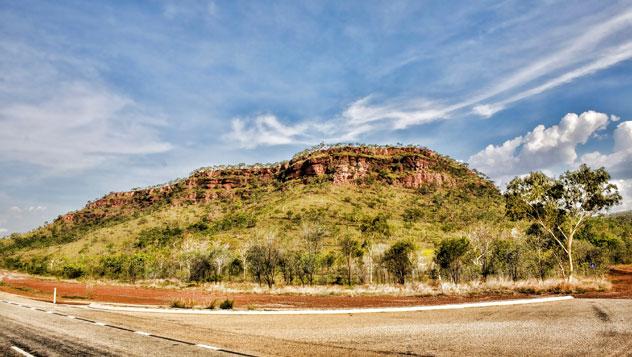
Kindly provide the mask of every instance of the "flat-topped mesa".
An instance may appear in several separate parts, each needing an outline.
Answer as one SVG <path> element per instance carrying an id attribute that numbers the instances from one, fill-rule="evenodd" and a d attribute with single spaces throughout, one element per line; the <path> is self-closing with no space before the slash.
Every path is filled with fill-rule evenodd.
<path id="1" fill-rule="evenodd" d="M 184 204 L 207 203 L 220 197 L 233 196 L 247 196 L 254 188 L 283 189 L 283 185 L 289 182 L 308 183 L 316 177 L 321 182 L 330 182 L 337 185 L 344 184 L 369 184 L 373 182 L 383 182 L 390 185 L 414 189 L 427 185 L 437 187 L 448 188 L 474 183 L 481 186 L 493 186 L 492 183 L 480 177 L 466 166 L 426 148 L 417 147 L 351 146 L 337 146 L 308 151 L 297 155 L 289 161 L 268 165 L 256 165 L 236 167 L 216 167 L 197 170 L 187 178 L 165 185 L 125 192 L 111 193 L 95 201 L 91 202 L 82 210 L 70 213 L 60 218 L 68 222 L 82 221 L 86 219 L 98 219 L 121 215 L 161 204 L 179 205 Z"/>

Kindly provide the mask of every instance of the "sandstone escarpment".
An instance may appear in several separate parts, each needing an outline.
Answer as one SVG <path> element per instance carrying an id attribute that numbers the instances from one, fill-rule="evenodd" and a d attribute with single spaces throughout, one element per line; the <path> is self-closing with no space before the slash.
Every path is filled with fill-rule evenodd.
<path id="1" fill-rule="evenodd" d="M 483 187 L 494 187 L 490 182 L 482 178 L 462 164 L 425 148 L 415 147 L 387 147 L 341 146 L 333 148 L 320 148 L 299 154 L 289 161 L 270 165 L 258 165 L 235 167 L 216 167 L 197 170 L 187 178 L 169 184 L 126 192 L 115 192 L 89 203 L 84 209 L 70 213 L 60 218 L 67 222 L 74 222 L 100 219 L 128 214 L 155 206 L 167 204 L 177 205 L 207 203 L 219 198 L 230 196 L 247 196 L 257 189 L 283 189 L 284 185 L 292 182 L 309 183 L 316 179 L 320 182 L 329 182 L 335 185 L 349 184 L 362 185 L 376 182 L 413 189 L 429 186 L 437 188 L 448 188 L 473 184 Z"/>

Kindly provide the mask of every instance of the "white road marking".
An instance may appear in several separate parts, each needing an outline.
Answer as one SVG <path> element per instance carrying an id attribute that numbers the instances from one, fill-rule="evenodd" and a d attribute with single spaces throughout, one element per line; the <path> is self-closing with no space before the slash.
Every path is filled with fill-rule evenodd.
<path id="1" fill-rule="evenodd" d="M 397 307 L 369 308 L 338 309 L 322 310 L 312 309 L 314 310 L 240 310 L 236 311 L 228 310 L 196 310 L 176 309 L 154 308 L 122 307 L 92 303 L 87 308 L 99 310 L 136 312 L 164 313 L 187 314 L 214 315 L 318 315 L 341 314 L 380 313 L 415 312 L 421 311 L 446 310 L 500 306 L 504 306 L 551 302 L 575 299 L 571 296 L 556 296 L 552 297 L 507 300 L 483 302 L 440 305 Z"/>
<path id="2" fill-rule="evenodd" d="M 219 347 L 203 344 L 197 344 L 195 345 L 201 348 L 213 350 L 217 350 L 221 349 Z"/>
<path id="3" fill-rule="evenodd" d="M 23 356 L 28 357 L 34 357 L 33 355 L 23 350 L 16 346 L 11 346 L 11 349 L 17 352 Z"/>
<path id="4" fill-rule="evenodd" d="M 197 347 L 205 349 L 217 351 L 222 350 L 221 348 L 216 346 L 204 344 L 196 344 Z M 26 357 L 36 357 L 23 350 L 16 346 L 11 346 L 11 349 Z M 22 306 L 33 310 L 37 310 L 37 308 L 8 301 L 1 301 L 6 303 L 11 304 Z M 142 331 L 134 331 L 134 333 L 139 335 L 146 336 L 152 336 L 150 333 Z M 106 323 L 95 321 L 94 324 L 107 327 Z M 72 319 L 76 319 L 76 317 L 72 315 L 66 315 L 67 318 Z M 49 314 L 54 314 L 54 311 L 45 311 Z"/>

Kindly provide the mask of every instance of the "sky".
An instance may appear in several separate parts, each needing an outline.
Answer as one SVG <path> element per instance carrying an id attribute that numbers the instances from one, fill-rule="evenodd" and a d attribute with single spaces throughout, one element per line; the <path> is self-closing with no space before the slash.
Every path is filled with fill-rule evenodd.
<path id="1" fill-rule="evenodd" d="M 317 143 L 349 142 L 422 145 L 462 161 L 490 176 L 501 187 L 513 177 L 538 169 L 553 176 L 584 163 L 608 168 L 625 199 L 618 210 L 632 209 L 632 0 L 622 1 L 316 1 L 58 1 L 0 0 L 0 236 L 30 230 L 109 192 L 157 184 L 188 175 L 194 169 L 215 164 L 273 162 L 289 159 L 293 154 Z"/>

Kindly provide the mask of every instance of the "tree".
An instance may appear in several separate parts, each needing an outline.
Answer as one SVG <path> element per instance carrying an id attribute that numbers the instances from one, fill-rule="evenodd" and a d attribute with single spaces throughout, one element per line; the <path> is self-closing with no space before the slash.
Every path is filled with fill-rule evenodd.
<path id="1" fill-rule="evenodd" d="M 484 282 L 489 275 L 493 274 L 492 251 L 493 243 L 498 239 L 500 234 L 493 228 L 483 225 L 478 225 L 471 230 L 468 235 L 472 248 L 474 252 L 473 263 L 480 268 L 480 272 Z"/>
<path id="2" fill-rule="evenodd" d="M 492 249 L 492 263 L 494 272 L 501 272 L 510 277 L 513 281 L 517 281 L 521 275 L 521 271 L 523 250 L 521 245 L 515 239 L 501 239 L 494 241 Z"/>
<path id="3" fill-rule="evenodd" d="M 409 241 L 400 241 L 393 244 L 383 255 L 382 262 L 388 271 L 395 276 L 399 284 L 404 284 L 407 276 L 411 273 L 413 266 L 411 259 L 411 255 L 415 248 L 414 244 Z"/>
<path id="4" fill-rule="evenodd" d="M 247 253 L 248 268 L 255 279 L 260 285 L 263 280 L 270 289 L 274 284 L 280 257 L 280 252 L 273 240 L 268 240 L 268 242 L 251 246 Z"/>
<path id="5" fill-rule="evenodd" d="M 575 235 L 588 218 L 619 203 L 621 198 L 616 185 L 609 183 L 610 175 L 604 168 L 593 170 L 582 164 L 576 171 L 567 171 L 557 179 L 551 178 L 540 172 L 534 172 L 525 178 L 516 177 L 510 182 L 504 195 L 506 203 L 506 213 L 513 220 L 526 219 L 540 226 L 563 250 L 567 257 L 569 270 L 568 277 L 569 282 L 573 277 L 573 243 Z"/>
<path id="6" fill-rule="evenodd" d="M 464 237 L 460 238 L 449 238 L 441 241 L 435 255 L 435 262 L 443 271 L 447 272 L 453 282 L 456 284 L 460 283 L 461 274 L 464 261 L 466 255 L 470 250 L 471 247 L 468 239 Z"/>
<path id="7" fill-rule="evenodd" d="M 303 274 L 299 277 L 303 282 L 303 278 L 306 278 L 309 285 L 312 285 L 314 281 L 314 277 L 319 267 L 320 257 L 319 257 L 324 239 L 328 232 L 319 224 L 306 224 L 302 226 L 302 238 L 303 238 L 306 250 L 300 257 L 300 264 Z"/>
<path id="8" fill-rule="evenodd" d="M 354 259 L 362 257 L 364 252 L 359 241 L 350 236 L 346 236 L 342 238 L 339 244 L 342 256 L 346 263 L 347 273 L 347 277 L 348 285 L 351 286 L 352 284 L 352 264 Z"/>

